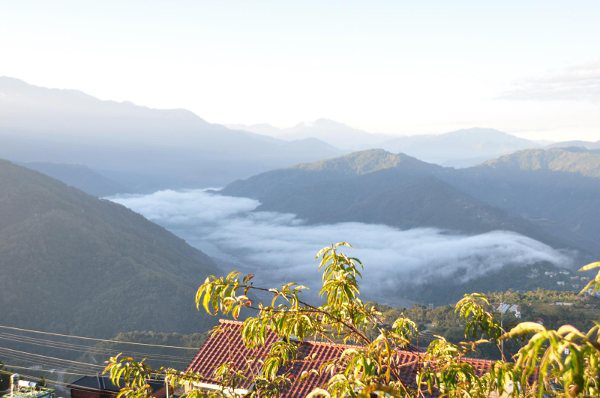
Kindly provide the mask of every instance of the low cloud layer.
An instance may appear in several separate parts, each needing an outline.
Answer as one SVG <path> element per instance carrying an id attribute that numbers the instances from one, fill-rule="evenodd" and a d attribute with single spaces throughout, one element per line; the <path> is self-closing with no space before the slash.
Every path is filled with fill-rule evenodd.
<path id="1" fill-rule="evenodd" d="M 403 282 L 418 283 L 430 278 L 445 278 L 459 271 L 463 282 L 510 265 L 524 266 L 543 261 L 561 266 L 569 263 L 569 257 L 544 244 L 519 234 L 503 231 L 497 231 L 471 236 L 452 234 L 433 228 L 420 228 L 402 231 L 388 226 L 352 222 L 320 225 L 307 225 L 292 214 L 253 211 L 260 204 L 256 200 L 215 195 L 201 190 L 179 191 L 168 190 L 141 196 L 120 196 L 109 199 L 124 205 L 169 229 L 192 245 L 223 262 L 225 268 L 255 273 L 263 284 L 277 284 L 288 281 L 295 281 L 317 289 L 319 282 L 319 276 L 314 255 L 318 249 L 330 243 L 344 240 L 353 243 L 352 255 L 360 258 L 365 264 L 363 291 L 368 298 L 398 303 L 403 301 L 390 294 L 398 295 L 398 284 Z"/>
<path id="2" fill-rule="evenodd" d="M 500 99 L 531 100 L 556 100 L 579 101 L 587 101 L 596 102 L 600 101 L 600 62 L 590 64 L 575 66 L 541 77 L 526 79 L 518 83 L 514 89 L 502 95 Z"/>

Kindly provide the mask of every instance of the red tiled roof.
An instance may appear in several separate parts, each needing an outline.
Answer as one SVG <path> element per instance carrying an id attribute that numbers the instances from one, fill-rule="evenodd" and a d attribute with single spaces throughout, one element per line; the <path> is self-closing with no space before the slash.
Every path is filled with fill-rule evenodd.
<path id="1" fill-rule="evenodd" d="M 211 334 L 202 346 L 186 370 L 200 374 L 209 383 L 214 382 L 214 373 L 219 366 L 225 363 L 231 364 L 233 369 L 238 370 L 242 370 L 246 369 L 245 376 L 249 376 L 256 373 L 262 365 L 258 363 L 248 363 L 249 360 L 266 357 L 272 343 L 278 339 L 274 333 L 269 334 L 264 345 L 257 349 L 250 349 L 245 346 L 241 334 L 241 330 L 242 322 L 219 320 L 220 324 Z M 251 386 L 242 386 L 248 388 Z"/>
<path id="2" fill-rule="evenodd" d="M 260 368 L 260 363 L 248 361 L 252 359 L 260 359 L 266 357 L 272 343 L 278 340 L 274 332 L 269 334 L 265 345 L 257 349 L 251 350 L 244 345 L 241 333 L 242 322 L 221 320 L 216 333 L 212 334 L 201 347 L 187 370 L 195 372 L 203 376 L 205 382 L 216 384 L 213 376 L 216 369 L 223 363 L 228 363 L 236 370 L 244 370 L 246 377 L 255 374 Z M 303 341 L 299 349 L 297 357 L 287 369 L 292 377 L 292 384 L 282 396 L 287 397 L 303 397 L 318 387 L 323 387 L 331 376 L 325 373 L 311 374 L 306 378 L 299 380 L 300 375 L 305 371 L 318 370 L 322 363 L 339 358 L 343 351 L 352 346 L 332 343 L 309 341 Z M 422 353 L 407 351 L 397 351 L 395 367 L 404 383 L 415 386 L 416 375 L 421 364 Z M 492 361 L 468 358 L 464 360 L 469 362 L 480 375 L 491 369 Z M 252 385 L 244 385 L 243 388 L 249 389 Z"/>

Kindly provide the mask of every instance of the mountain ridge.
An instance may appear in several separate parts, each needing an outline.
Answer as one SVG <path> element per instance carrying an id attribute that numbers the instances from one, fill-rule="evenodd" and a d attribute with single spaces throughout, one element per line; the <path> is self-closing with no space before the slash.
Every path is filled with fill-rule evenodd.
<path id="1" fill-rule="evenodd" d="M 402 152 L 428 162 L 449 166 L 462 167 L 472 166 L 501 155 L 523 149 L 539 147 L 538 143 L 506 133 L 496 129 L 488 128 L 473 127 L 435 135 L 421 135 L 398 137 L 384 143 L 382 147 L 393 152 Z"/>
<path id="2" fill-rule="evenodd" d="M 516 152 L 484 163 L 483 166 L 494 168 L 513 169 L 528 171 L 549 171 L 573 173 L 579 174 L 583 176 L 595 178 L 600 178 L 600 153 L 595 151 L 579 147 L 568 147 L 564 148 L 557 148 L 528 150 Z"/>
<path id="3" fill-rule="evenodd" d="M 576 232 L 566 219 L 555 217 L 549 211 L 538 217 L 530 208 L 536 205 L 526 199 L 533 196 L 528 190 L 529 180 L 536 179 L 541 193 L 534 197 L 544 200 L 544 192 L 553 192 L 563 184 L 574 189 L 583 201 L 595 194 L 600 203 L 600 181 L 598 186 L 573 181 L 572 177 L 565 179 L 553 173 L 548 180 L 533 176 L 529 179 L 529 172 L 518 170 L 519 178 L 494 169 L 487 164 L 464 169 L 455 169 L 427 163 L 406 155 L 396 155 L 383 150 L 372 150 L 359 152 L 334 159 L 272 171 L 230 184 L 220 192 L 225 195 L 250 197 L 261 202 L 258 210 L 294 213 L 310 223 L 355 221 L 371 223 L 381 223 L 399 228 L 434 227 L 466 233 L 477 233 L 495 230 L 509 230 L 528 236 L 554 247 L 578 251 L 585 257 L 592 253 L 600 254 L 591 240 Z M 351 164 L 361 159 L 367 159 L 367 172 L 362 172 L 361 164 Z M 563 234 L 558 232 L 558 225 L 568 226 L 573 233 Z M 600 231 L 588 226 L 588 230 L 600 237 Z M 504 197 L 515 198 L 505 203 L 501 202 Z M 544 217 L 549 218 L 553 222 L 541 222 Z M 595 222 L 593 216 L 587 224 Z M 557 210 L 549 204 L 547 208 Z M 566 202 L 560 206 L 569 206 Z"/>
<path id="4" fill-rule="evenodd" d="M 3 142 L 0 152 L 0 157 L 19 163 L 40 162 L 81 164 L 96 170 L 103 170 L 104 174 L 129 190 L 141 192 L 166 188 L 221 186 L 233 180 L 271 169 L 338 155 L 340 151 L 318 141 L 312 141 L 310 146 L 302 142 L 289 142 L 245 131 L 229 129 L 221 125 L 208 122 L 189 111 L 180 109 L 158 110 L 127 102 L 105 101 L 74 90 L 52 89 L 35 86 L 13 78 L 0 78 L 0 138 Z"/>
<path id="5" fill-rule="evenodd" d="M 362 150 L 379 146 L 378 144 L 392 137 L 386 135 L 367 132 L 327 118 L 320 118 L 310 122 L 301 122 L 291 127 L 285 128 L 278 128 L 266 123 L 250 125 L 237 124 L 229 126 L 239 129 L 267 135 L 286 140 L 292 140 L 306 138 L 316 138 L 342 150 Z"/>
<path id="6" fill-rule="evenodd" d="M 401 152 L 427 162 L 447 166 L 464 167 L 473 166 L 501 155 L 524 149 L 542 147 L 541 143 L 523 138 L 492 128 L 471 127 L 439 134 L 406 135 L 398 136 L 372 133 L 354 128 L 339 122 L 328 119 L 323 118 L 310 122 L 302 122 L 292 127 L 281 129 L 268 124 L 246 125 L 231 125 L 232 127 L 285 139 L 290 139 L 294 137 L 313 137 L 318 138 L 336 147 L 349 151 L 358 151 L 376 148 L 381 148 L 394 153 Z"/>

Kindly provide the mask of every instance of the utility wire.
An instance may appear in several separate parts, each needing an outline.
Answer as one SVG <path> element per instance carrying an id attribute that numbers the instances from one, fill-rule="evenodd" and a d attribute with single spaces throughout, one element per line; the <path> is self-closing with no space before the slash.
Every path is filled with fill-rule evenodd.
<path id="1" fill-rule="evenodd" d="M 54 348 L 100 355 L 104 355 L 117 354 L 125 351 L 127 354 L 139 356 L 154 360 L 161 360 L 167 362 L 189 363 L 189 362 L 193 357 L 193 355 L 187 353 L 180 356 L 175 356 L 160 354 L 156 354 L 132 351 L 118 350 L 93 346 L 74 344 L 53 340 L 35 338 L 27 336 L 22 336 L 0 332 L 0 339 L 15 342 L 40 346 Z"/>
<path id="2" fill-rule="evenodd" d="M 96 350 L 111 351 L 118 353 L 122 351 L 114 348 L 106 348 L 96 345 L 88 345 L 75 343 L 71 343 L 64 341 L 38 337 L 34 337 L 21 334 L 14 334 L 0 331 L 0 336 L 4 336 L 7 338 L 11 338 L 27 340 L 33 342 L 44 343 L 48 342 L 74 348 L 88 348 Z M 152 356 L 168 358 L 179 359 L 186 356 L 192 358 L 196 353 L 183 353 L 175 355 L 160 354 L 147 352 L 133 351 L 128 350 L 128 352 L 142 356 Z"/>
<path id="3" fill-rule="evenodd" d="M 93 341 L 113 343 L 116 344 L 122 344 L 155 347 L 166 348 L 186 350 L 192 350 L 197 351 L 199 348 L 167 345 L 154 344 L 134 342 L 95 338 L 82 336 L 72 335 L 50 332 L 8 326 L 0 325 L 0 328 L 32 333 L 42 334 L 69 338 L 73 338 Z"/>
<path id="4" fill-rule="evenodd" d="M 103 369 L 104 366 L 92 364 L 85 363 L 77 361 L 60 358 L 53 357 L 44 355 L 31 353 L 24 351 L 16 350 L 3 347 L 0 347 L 0 350 L 4 351 L 8 351 L 9 353 L 26 354 L 24 355 L 45 359 L 49 359 L 49 360 L 66 362 L 71 363 L 78 365 L 88 366 Z"/>
<path id="5" fill-rule="evenodd" d="M 57 361 L 40 360 L 39 358 L 34 358 L 17 354 L 11 353 L 7 354 L 0 352 L 0 356 L 7 358 L 12 361 L 13 360 L 19 361 L 25 364 L 32 364 L 37 366 L 54 368 L 58 370 L 67 369 L 70 371 L 81 372 L 86 374 L 93 373 L 98 373 L 100 369 L 89 367 L 78 366 L 74 366 L 71 364 L 67 364 Z"/>
<path id="6" fill-rule="evenodd" d="M 70 375 L 81 376 L 90 376 L 90 372 L 86 373 L 76 373 L 72 372 L 53 369 L 36 369 L 29 367 L 20 366 L 3 363 L 1 364 L 7 369 L 17 369 L 28 370 L 34 372 L 38 372 L 57 373 Z M 0 371 L 6 372 L 6 370 L 2 370 Z"/>
<path id="7" fill-rule="evenodd" d="M 0 350 L 0 356 L 14 359 L 28 363 L 33 363 L 42 365 L 47 366 L 67 368 L 77 370 L 82 370 L 87 372 L 92 371 L 96 372 L 99 370 L 94 366 L 90 364 L 86 366 L 80 365 L 76 365 L 69 363 L 65 364 L 62 359 L 58 360 L 49 359 L 34 357 L 28 354 L 24 354 L 16 352 L 5 352 L 1 347 Z"/>

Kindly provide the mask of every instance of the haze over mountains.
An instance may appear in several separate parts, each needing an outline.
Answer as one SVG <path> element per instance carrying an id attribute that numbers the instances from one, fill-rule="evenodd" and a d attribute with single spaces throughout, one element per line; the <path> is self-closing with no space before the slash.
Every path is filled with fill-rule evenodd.
<path id="1" fill-rule="evenodd" d="M 588 141 L 575 140 L 569 141 L 560 142 L 549 145 L 550 148 L 565 148 L 576 147 L 583 148 L 591 150 L 600 150 L 600 141 L 594 141 L 596 142 Z"/>
<path id="2" fill-rule="evenodd" d="M 471 128 L 451 132 L 439 135 L 421 135 L 395 138 L 385 143 L 382 147 L 394 153 L 402 152 L 427 162 L 456 167 L 472 166 L 494 158 L 520 150 L 541 147 L 539 143 L 511 135 L 494 129 L 484 128 Z"/>
<path id="3" fill-rule="evenodd" d="M 303 161 L 315 160 L 337 155 L 340 151 L 316 140 L 284 141 L 248 132 L 232 130 L 220 125 L 208 123 L 191 112 L 182 109 L 164 110 L 151 109 L 126 102 L 102 101 L 78 91 L 50 89 L 33 86 L 16 79 L 0 77 L 0 138 L 3 144 L 0 148 L 0 157 L 18 162 L 43 162 L 79 164 L 89 167 L 131 190 L 141 191 L 169 187 L 209 186 L 220 185 L 237 178 Z"/>
<path id="4" fill-rule="evenodd" d="M 342 150 L 353 151 L 362 149 L 378 147 L 386 141 L 394 137 L 382 134 L 373 134 L 362 130 L 356 129 L 341 123 L 328 119 L 321 118 L 311 122 L 302 122 L 292 127 L 281 129 L 267 124 L 245 125 L 230 125 L 231 127 L 266 135 L 286 140 L 294 140 L 310 138 L 316 138 Z"/>
<path id="5" fill-rule="evenodd" d="M 193 301 L 195 290 L 208 274 L 221 273 L 212 260 L 171 233 L 120 205 L 90 196 L 41 174 L 5 161 L 0 161 L 0 284 L 0 324 L 78 334 L 109 337 L 121 331 L 143 330 L 191 332 L 206 329 L 213 321 L 196 311 Z"/>
<path id="6" fill-rule="evenodd" d="M 540 143 L 511 135 L 494 129 L 484 128 L 474 128 L 459 130 L 443 134 L 433 135 L 396 136 L 380 134 L 374 134 L 361 130 L 327 119 L 319 119 L 309 123 L 301 123 L 291 128 L 279 129 L 273 126 L 265 124 L 251 125 L 231 125 L 234 127 L 287 140 L 297 139 L 316 138 L 331 145 L 344 150 L 352 151 L 376 148 L 381 148 L 396 153 L 401 152 L 425 161 L 442 165 L 460 167 L 472 166 L 499 156 L 524 149 L 541 147 Z"/>
<path id="7" fill-rule="evenodd" d="M 83 166 L 104 179 L 95 187 L 90 184 L 78 184 L 71 170 L 58 171 L 58 166 L 38 168 L 91 194 L 114 193 L 117 186 L 126 192 L 148 192 L 158 189 L 218 186 L 262 172 L 299 163 L 331 158 L 360 149 L 382 148 L 395 153 L 401 152 L 431 163 L 463 167 L 473 165 L 520 149 L 540 147 L 539 143 L 517 137 L 492 129 L 473 128 L 439 135 L 397 136 L 370 133 L 327 119 L 320 119 L 311 123 L 302 123 L 287 129 L 278 129 L 268 125 L 238 126 L 233 129 L 207 122 L 189 111 L 182 109 L 161 110 L 144 107 L 127 102 L 103 101 L 78 91 L 51 89 L 34 86 L 14 78 L 0 77 L 0 138 L 4 144 L 0 148 L 0 157 L 20 163 L 53 164 Z"/>
<path id="8" fill-rule="evenodd" d="M 107 196 L 119 193 L 128 193 L 129 189 L 84 165 L 76 164 L 69 164 L 41 162 L 22 163 L 23 166 L 47 175 L 64 183 L 70 186 L 81 190 L 91 195 L 99 197 Z"/>

